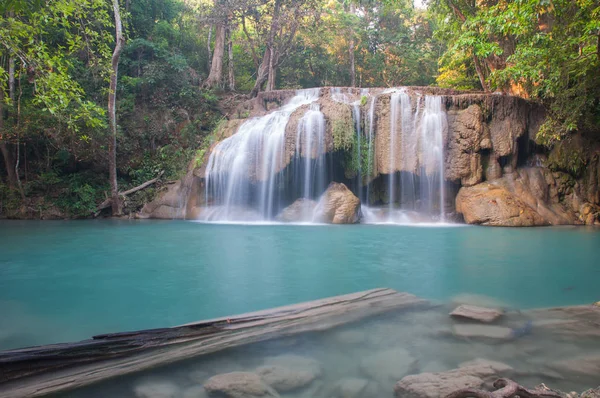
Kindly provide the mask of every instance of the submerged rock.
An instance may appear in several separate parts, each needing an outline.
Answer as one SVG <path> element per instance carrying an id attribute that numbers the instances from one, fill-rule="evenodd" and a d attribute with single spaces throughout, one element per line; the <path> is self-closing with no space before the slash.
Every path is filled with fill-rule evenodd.
<path id="1" fill-rule="evenodd" d="M 416 359 L 406 350 L 402 348 L 397 348 L 388 350 L 381 351 L 366 357 L 361 361 L 360 366 L 361 371 L 367 376 L 383 385 L 391 384 L 408 374 L 416 367 Z"/>
<path id="2" fill-rule="evenodd" d="M 321 376 L 322 370 L 321 365 L 318 361 L 311 358 L 293 355 L 283 355 L 275 357 L 269 357 L 265 359 L 265 365 L 256 369 L 256 373 L 260 376 L 263 381 L 279 392 L 285 392 L 294 390 L 305 387 Z"/>
<path id="3" fill-rule="evenodd" d="M 423 373 L 416 375 L 406 376 L 396 384 L 394 388 L 395 396 L 399 398 L 436 398 L 443 397 L 457 390 L 464 388 L 481 388 L 484 384 L 484 380 L 478 377 L 472 376 L 455 370 L 453 371 L 438 373 Z"/>
<path id="4" fill-rule="evenodd" d="M 332 182 L 322 196 L 315 210 L 315 215 L 314 220 L 320 222 L 338 224 L 349 224 L 358 223 L 361 218 L 361 212 L 360 199 L 353 194 L 343 183 Z"/>
<path id="5" fill-rule="evenodd" d="M 488 308 L 475 306 L 471 305 L 461 305 L 450 313 L 450 316 L 454 317 L 471 319 L 487 323 L 493 322 L 502 316 L 502 312 L 497 310 Z"/>
<path id="6" fill-rule="evenodd" d="M 308 222 L 312 221 L 314 213 L 315 208 L 318 203 L 310 199 L 304 198 L 299 198 L 293 203 L 287 207 L 277 216 L 277 220 L 287 222 Z"/>
<path id="7" fill-rule="evenodd" d="M 258 374 L 247 372 L 233 372 L 212 376 L 204 385 L 205 390 L 208 392 L 209 396 L 217 396 L 231 398 L 244 398 L 267 397 L 280 397 L 275 390 L 263 382 Z"/>
<path id="8" fill-rule="evenodd" d="M 317 376 L 315 373 L 309 370 L 291 369 L 287 367 L 274 365 L 268 365 L 257 368 L 256 372 L 261 378 L 265 382 L 279 392 L 285 392 L 295 390 L 306 386 L 312 382 Z"/>
<path id="9" fill-rule="evenodd" d="M 135 396 L 138 398 L 178 398 L 180 393 L 179 388 L 174 383 L 167 381 L 149 381 L 141 383 L 134 388 Z"/>
<path id="10" fill-rule="evenodd" d="M 394 390 L 396 397 L 401 398 L 434 398 L 443 397 L 457 390 L 464 388 L 482 388 L 488 381 L 511 373 L 513 369 L 509 366 L 500 362 L 490 361 L 483 359 L 477 359 L 460 364 L 458 369 L 455 369 L 444 372 L 434 373 L 424 373 L 406 376 L 395 385 Z"/>

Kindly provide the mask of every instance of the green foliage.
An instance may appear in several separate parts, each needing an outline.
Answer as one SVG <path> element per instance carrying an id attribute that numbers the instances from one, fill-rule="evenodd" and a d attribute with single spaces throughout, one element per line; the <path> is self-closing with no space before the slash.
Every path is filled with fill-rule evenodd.
<path id="1" fill-rule="evenodd" d="M 451 2 L 437 1 L 435 8 L 439 28 L 435 36 L 448 43 L 447 49 L 441 60 L 441 72 L 437 82 L 443 86 L 468 87 L 470 82 L 475 82 L 475 59 L 480 63 L 480 73 L 492 90 L 506 91 L 529 97 L 544 104 L 549 113 L 546 122 L 541 128 L 537 138 L 540 143 L 550 145 L 577 131 L 600 132 L 600 55 L 598 38 L 600 33 L 600 4 L 593 0 L 567 0 L 545 1 L 533 0 L 482 2 L 474 4 L 464 0 L 458 0 Z"/>
<path id="2" fill-rule="evenodd" d="M 362 95 L 360 101 L 360 105 L 364 107 L 367 104 L 368 98 L 366 95 Z"/>
<path id="3" fill-rule="evenodd" d="M 360 173 L 364 177 L 370 176 L 372 173 L 372 166 L 369 161 L 369 139 L 362 136 L 359 144 L 359 138 L 355 133 L 352 145 L 349 150 L 345 151 L 344 156 L 343 165 L 345 172 L 345 176 L 348 178 L 352 178 Z M 360 148 L 360 158 L 359 155 L 359 146 Z"/>
<path id="4" fill-rule="evenodd" d="M 74 218 L 86 218 L 91 216 L 96 210 L 98 205 L 104 198 L 104 193 L 109 190 L 108 182 L 105 178 L 89 171 L 67 174 L 60 174 L 52 170 L 41 174 L 39 178 L 27 184 L 25 188 L 28 196 L 41 196 L 45 197 L 45 202 L 50 203 L 58 207 L 66 216 Z"/>
<path id="5" fill-rule="evenodd" d="M 333 146 L 335 151 L 349 151 L 353 147 L 356 134 L 355 133 L 355 128 L 352 117 L 351 119 L 349 108 L 347 112 L 343 112 L 334 119 L 332 120 L 332 124 Z"/>

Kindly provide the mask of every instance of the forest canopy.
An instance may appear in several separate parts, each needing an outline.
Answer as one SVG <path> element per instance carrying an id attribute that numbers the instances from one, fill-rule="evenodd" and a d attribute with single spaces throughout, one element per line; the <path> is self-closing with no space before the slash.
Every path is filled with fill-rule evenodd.
<path id="1" fill-rule="evenodd" d="M 179 178 L 187 162 L 211 143 L 211 133 L 223 116 L 225 103 L 269 90 L 324 86 L 384 87 L 426 85 L 499 92 L 521 96 L 544 104 L 549 116 L 537 139 L 548 146 L 577 132 L 597 132 L 600 125 L 600 6 L 596 0 L 433 0 L 417 8 L 411 0 L 362 1 L 346 0 L 122 0 L 117 1 L 123 23 L 124 47 L 120 55 L 116 95 L 117 135 L 117 166 L 120 186 L 131 187 L 162 174 L 164 179 Z M 115 47 L 115 14 L 111 0 L 1 0 L 0 5 L 0 167 L 0 199 L 4 206 L 21 206 L 31 197 L 44 197 L 43 205 L 56 205 L 74 217 L 92 214 L 107 191 L 107 147 L 110 135 L 107 108 L 112 53 Z M 150 190 L 133 197 L 128 205 L 133 208 L 153 194 Z"/>

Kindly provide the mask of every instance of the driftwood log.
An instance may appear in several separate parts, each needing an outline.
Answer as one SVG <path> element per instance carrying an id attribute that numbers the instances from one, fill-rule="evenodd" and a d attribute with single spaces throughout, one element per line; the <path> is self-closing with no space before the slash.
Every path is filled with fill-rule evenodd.
<path id="1" fill-rule="evenodd" d="M 113 377 L 135 372 L 236 346 L 309 331 L 324 330 L 386 311 L 427 306 L 427 302 L 410 294 L 397 292 L 390 289 L 381 288 L 367 291 L 262 311 L 229 318 L 222 318 L 169 328 L 99 335 L 82 342 L 50 345 L 0 352 L 0 397 L 34 397 L 76 388 Z"/>
<path id="2" fill-rule="evenodd" d="M 157 182 L 165 171 L 161 171 L 157 177 L 128 190 L 127 191 L 119 192 L 119 197 L 123 196 L 127 196 L 141 190 L 146 188 L 151 185 Z M 95 215 L 97 217 L 103 209 L 111 207 L 112 203 L 112 198 L 107 198 L 97 207 Z"/>
<path id="3" fill-rule="evenodd" d="M 495 381 L 493 385 L 498 390 L 491 392 L 477 389 L 469 388 L 458 390 L 446 396 L 445 398 L 511 398 L 515 397 L 524 398 L 565 398 L 565 395 L 547 388 L 537 388 L 532 390 L 524 387 L 511 380 L 504 378 L 502 378 Z"/>

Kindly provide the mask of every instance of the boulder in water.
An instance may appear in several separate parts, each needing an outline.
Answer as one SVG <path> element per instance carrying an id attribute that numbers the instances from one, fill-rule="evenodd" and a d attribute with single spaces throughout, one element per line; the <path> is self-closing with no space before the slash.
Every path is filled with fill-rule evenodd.
<path id="1" fill-rule="evenodd" d="M 492 322 L 502 316 L 502 312 L 497 310 L 488 308 L 471 305 L 461 305 L 450 313 L 450 316 L 458 318 L 464 318 L 478 321 L 488 323 Z"/>
<path id="2" fill-rule="evenodd" d="M 212 376 L 204 385 L 205 390 L 208 392 L 209 396 L 217 396 L 231 398 L 248 398 L 271 397 L 280 397 L 275 390 L 263 382 L 258 374 L 247 372 L 233 372 Z"/>
<path id="3" fill-rule="evenodd" d="M 488 382 L 496 378 L 509 374 L 514 370 L 509 366 L 503 363 L 482 359 L 477 359 L 460 364 L 458 369 L 453 369 L 445 372 L 433 373 L 424 373 L 406 376 L 397 383 L 394 388 L 396 397 L 409 398 L 434 398 L 443 397 L 457 390 L 465 388 L 482 388 Z"/>
<path id="4" fill-rule="evenodd" d="M 360 364 L 360 368 L 363 373 L 370 378 L 377 381 L 383 386 L 392 384 L 405 375 L 410 373 L 415 367 L 417 362 L 415 358 L 406 350 L 401 347 L 378 352 L 364 358 Z"/>
<path id="5" fill-rule="evenodd" d="M 135 396 L 138 398 L 175 398 L 179 396 L 180 392 L 179 388 L 173 383 L 169 381 L 148 381 L 141 383 L 134 388 Z"/>
<path id="6" fill-rule="evenodd" d="M 361 218 L 361 212 L 360 199 L 353 194 L 343 183 L 332 182 L 322 196 L 315 210 L 315 215 L 314 220 L 320 222 L 338 224 L 349 224 L 358 223 Z"/>
<path id="7" fill-rule="evenodd" d="M 281 213 L 277 216 L 277 220 L 285 222 L 308 222 L 312 221 L 315 209 L 317 202 L 307 198 L 299 198 L 293 203 L 289 206 L 282 210 Z"/>
<path id="8" fill-rule="evenodd" d="M 314 359 L 307 357 L 295 355 L 281 355 L 279 356 L 269 357 L 265 359 L 265 365 L 258 368 L 256 372 L 262 379 L 266 383 L 279 392 L 285 392 L 294 390 L 305 387 L 311 383 L 322 374 L 322 370 L 320 362 Z"/>

